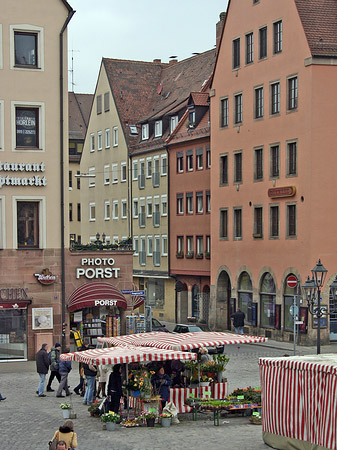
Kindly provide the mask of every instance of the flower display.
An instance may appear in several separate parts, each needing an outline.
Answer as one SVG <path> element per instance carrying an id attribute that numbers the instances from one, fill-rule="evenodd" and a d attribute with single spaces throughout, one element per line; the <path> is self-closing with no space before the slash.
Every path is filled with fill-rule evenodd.
<path id="1" fill-rule="evenodd" d="M 150 419 L 159 417 L 158 416 L 157 411 L 150 409 L 152 410 L 146 410 L 142 412 L 141 417 L 145 419 Z"/>
<path id="2" fill-rule="evenodd" d="M 210 382 L 214 381 L 213 378 L 208 377 L 207 375 L 203 375 L 200 377 L 200 381 L 203 382 Z"/>
<path id="3" fill-rule="evenodd" d="M 128 382 L 123 385 L 130 391 L 140 391 L 145 394 L 150 395 L 152 390 L 151 377 L 156 372 L 147 370 L 143 368 L 142 370 L 136 371 L 131 372 L 128 377 Z"/>
<path id="4" fill-rule="evenodd" d="M 115 413 L 116 412 L 110 411 L 107 413 L 105 413 L 101 415 L 101 421 L 104 423 L 111 422 L 118 423 L 120 420 L 120 415 Z"/>
<path id="5" fill-rule="evenodd" d="M 71 404 L 69 403 L 64 402 L 66 403 L 61 403 L 60 406 L 60 408 L 65 410 L 72 409 Z"/>
<path id="6" fill-rule="evenodd" d="M 174 415 L 168 412 L 162 412 L 164 413 L 160 414 L 160 417 L 163 418 L 172 418 L 173 416 Z"/>

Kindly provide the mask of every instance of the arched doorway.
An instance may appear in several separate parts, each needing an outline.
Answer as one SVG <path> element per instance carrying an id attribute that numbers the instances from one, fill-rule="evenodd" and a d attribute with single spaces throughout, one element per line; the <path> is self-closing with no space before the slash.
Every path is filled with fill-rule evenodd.
<path id="1" fill-rule="evenodd" d="M 195 283 L 192 288 L 192 317 L 196 317 L 198 320 L 200 316 L 200 301 L 199 288 Z"/>
<path id="2" fill-rule="evenodd" d="M 231 284 L 229 276 L 226 271 L 222 271 L 218 278 L 216 296 L 216 328 L 222 330 L 231 328 L 230 316 L 231 314 L 230 302 L 231 290 Z"/>
<path id="3" fill-rule="evenodd" d="M 275 321 L 276 317 L 275 313 L 276 299 L 276 286 L 273 277 L 270 273 L 266 272 L 263 276 L 261 280 L 260 291 L 260 326 L 264 328 L 275 328 Z"/>
<path id="4" fill-rule="evenodd" d="M 186 323 L 188 315 L 188 293 L 187 286 L 185 283 L 179 282 L 179 290 L 177 291 L 178 303 L 178 313 L 177 322 L 180 323 Z"/>
<path id="5" fill-rule="evenodd" d="M 244 312 L 245 316 L 245 324 L 253 325 L 253 314 L 252 310 L 253 296 L 253 289 L 251 279 L 248 273 L 245 271 L 240 274 L 238 285 L 238 307 Z"/>
<path id="6" fill-rule="evenodd" d="M 200 306 L 201 310 L 200 317 L 202 321 L 208 325 L 209 323 L 209 307 L 210 293 L 210 289 L 208 285 L 207 285 L 203 287 L 202 297 L 202 301 Z"/>

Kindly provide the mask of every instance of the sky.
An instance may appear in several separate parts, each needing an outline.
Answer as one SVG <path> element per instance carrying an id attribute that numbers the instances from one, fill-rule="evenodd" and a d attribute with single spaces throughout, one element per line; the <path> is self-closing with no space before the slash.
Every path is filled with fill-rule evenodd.
<path id="1" fill-rule="evenodd" d="M 226 11 L 228 0 L 172 0 L 166 1 L 156 0 L 67 0 L 76 12 L 69 24 L 68 29 L 69 75 L 69 90 L 73 90 L 78 93 L 94 93 L 102 57 L 133 60 L 152 61 L 159 58 L 163 62 L 169 62 L 171 56 L 176 56 L 178 60 L 189 58 L 195 51 L 200 53 L 214 47 L 216 34 L 216 24 L 219 20 L 219 15 L 222 11 Z M 74 85 L 72 89 L 72 78 Z"/>

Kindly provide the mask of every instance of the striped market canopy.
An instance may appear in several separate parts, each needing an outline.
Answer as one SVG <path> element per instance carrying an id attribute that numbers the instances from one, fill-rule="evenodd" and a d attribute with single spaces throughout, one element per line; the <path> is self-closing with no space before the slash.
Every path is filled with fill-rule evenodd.
<path id="1" fill-rule="evenodd" d="M 60 359 L 63 360 L 83 362 L 89 364 L 100 364 L 104 365 L 130 363 L 137 362 L 163 361 L 168 360 L 195 360 L 198 356 L 193 353 L 168 350 L 162 350 L 155 348 L 124 345 L 124 346 L 100 349 L 92 349 L 80 352 L 74 352 L 61 354 Z"/>
<path id="2" fill-rule="evenodd" d="M 203 332 L 183 333 L 152 332 L 148 333 L 145 333 L 115 337 L 104 337 L 98 338 L 98 341 L 108 343 L 117 346 L 124 344 L 139 346 L 152 347 L 169 350 L 184 351 L 202 347 L 209 347 L 233 344 L 245 344 L 266 342 L 269 338 L 262 337 L 243 335 L 221 332 Z"/>

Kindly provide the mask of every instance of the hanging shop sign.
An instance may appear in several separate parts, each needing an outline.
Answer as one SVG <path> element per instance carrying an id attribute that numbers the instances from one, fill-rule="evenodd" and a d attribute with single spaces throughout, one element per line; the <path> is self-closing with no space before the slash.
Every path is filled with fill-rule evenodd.
<path id="1" fill-rule="evenodd" d="M 118 278 L 119 274 L 120 268 L 113 267 L 115 263 L 114 258 L 81 258 L 81 267 L 76 267 L 76 278 L 79 279 L 82 277 L 89 279 L 100 279 Z"/>
<path id="2" fill-rule="evenodd" d="M 45 285 L 49 285 L 53 284 L 56 280 L 56 276 L 52 274 L 48 268 L 44 268 L 46 269 L 43 269 L 41 274 L 39 273 L 35 273 L 34 276 L 37 277 L 37 281 L 41 283 L 39 284 Z"/>
<path id="3" fill-rule="evenodd" d="M 28 289 L 20 288 L 15 288 L 0 288 L 0 309 L 23 309 L 27 308 L 28 304 L 31 304 L 32 298 L 28 296 Z"/>
<path id="4" fill-rule="evenodd" d="M 289 186 L 285 187 L 281 187 L 273 188 L 268 189 L 268 197 L 273 198 L 279 198 L 290 197 L 295 196 L 296 192 L 296 187 L 294 186 Z"/>
<path id="5" fill-rule="evenodd" d="M 45 162 L 37 163 L 20 163 L 4 162 L 0 161 L 0 189 L 4 186 L 46 186 L 47 180 L 45 176 L 37 175 L 31 173 L 39 172 L 45 172 Z M 16 176 L 6 175 L 2 172 L 27 172 L 32 175 L 20 176 Z"/>

